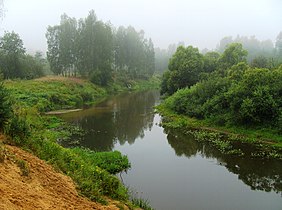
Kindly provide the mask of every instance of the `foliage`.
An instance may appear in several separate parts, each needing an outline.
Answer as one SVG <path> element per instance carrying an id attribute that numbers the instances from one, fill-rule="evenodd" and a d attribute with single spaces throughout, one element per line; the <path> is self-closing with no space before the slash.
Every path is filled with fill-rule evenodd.
<path id="1" fill-rule="evenodd" d="M 73 147 L 72 151 L 79 156 L 83 158 L 85 162 L 89 165 L 95 165 L 107 171 L 112 174 L 115 174 L 120 172 L 126 169 L 130 168 L 130 164 L 126 156 L 122 156 L 120 152 L 116 151 L 112 152 L 95 152 L 88 149 L 74 148 Z"/>
<path id="2" fill-rule="evenodd" d="M 4 78 L 6 79 L 23 78 L 30 79 L 43 76 L 44 75 L 43 70 L 43 65 L 34 57 L 25 54 L 25 49 L 23 45 L 23 41 L 20 39 L 19 35 L 14 32 L 5 32 L 4 36 L 0 38 L 0 69 L 2 70 Z"/>
<path id="3" fill-rule="evenodd" d="M 4 78 L 10 78 L 23 77 L 24 75 L 21 68 L 20 67 L 20 59 L 25 53 L 25 49 L 23 46 L 23 42 L 20 38 L 19 35 L 14 32 L 8 33 L 10 32 L 5 32 L 4 36 L 0 38 L 0 48 L 1 68 L 3 72 Z"/>
<path id="4" fill-rule="evenodd" d="M 18 159 L 17 158 L 16 163 L 20 169 L 21 170 L 22 176 L 29 176 L 30 171 L 29 166 L 27 162 L 21 159 Z"/>
<path id="5" fill-rule="evenodd" d="M 227 70 L 227 76 L 221 76 L 221 74 L 213 73 L 207 79 L 200 82 L 190 88 L 182 89 L 166 100 L 167 107 L 176 112 L 182 114 L 200 119 L 212 119 L 215 123 L 225 125 L 265 126 L 266 127 L 272 126 L 272 127 L 279 130 L 281 127 L 281 113 L 282 101 L 281 96 L 282 78 L 282 74 L 281 70 L 257 69 L 251 69 L 244 63 L 240 63 Z"/>
<path id="6" fill-rule="evenodd" d="M 184 46 L 184 43 L 182 42 L 177 43 L 179 44 L 170 44 L 167 49 L 165 49 L 155 48 L 155 72 L 159 74 L 163 74 L 168 68 L 169 61 L 172 56 L 176 51 L 179 46 Z"/>
<path id="7" fill-rule="evenodd" d="M 131 198 L 131 200 L 134 205 L 139 207 L 144 210 L 154 210 L 150 205 L 148 200 L 145 200 L 141 198 Z"/>
<path id="8" fill-rule="evenodd" d="M 164 74 L 163 79 L 161 86 L 161 92 L 162 94 L 166 93 L 170 95 L 179 89 L 185 87 L 189 87 L 193 85 L 198 81 L 200 77 L 200 73 L 203 72 L 203 67 L 204 63 L 203 60 L 203 56 L 200 54 L 198 49 L 191 46 L 187 47 L 179 46 L 176 52 L 170 60 L 168 68 L 169 68 L 169 72 Z"/>
<path id="9" fill-rule="evenodd" d="M 206 73 L 210 73 L 214 71 L 218 68 L 218 64 L 220 56 L 221 55 L 217 52 L 207 52 L 204 56 L 204 72 Z"/>
<path id="10" fill-rule="evenodd" d="M 222 53 L 230 43 L 241 43 L 244 49 L 248 50 L 247 61 L 249 62 L 253 62 L 251 61 L 257 57 L 262 56 L 263 56 L 267 58 L 276 57 L 275 52 L 275 47 L 272 41 L 268 39 L 269 40 L 264 40 L 260 41 L 254 36 L 249 37 L 245 36 L 237 36 L 237 37 L 233 39 L 233 37 L 229 36 L 231 37 L 225 37 L 221 39 L 219 44 L 217 47 L 217 51 L 221 52 Z"/>
<path id="11" fill-rule="evenodd" d="M 58 75 L 76 75 L 78 72 L 81 76 L 88 77 L 95 84 L 106 86 L 110 83 L 116 74 L 125 75 L 131 79 L 147 79 L 153 75 L 155 66 L 154 46 L 151 39 L 145 39 L 143 30 L 139 32 L 130 26 L 127 28 L 121 27 L 114 29 L 109 23 L 105 23 L 97 19 L 95 13 L 92 9 L 86 18 L 78 21 L 74 18 L 70 18 L 65 14 L 61 16 L 61 21 L 59 25 L 51 26 L 48 27 L 46 35 L 48 47 L 47 57 L 52 71 Z"/>
<path id="12" fill-rule="evenodd" d="M 224 126 L 216 125 L 213 120 L 206 119 L 204 120 L 199 120 L 195 118 L 191 118 L 185 115 L 177 114 L 170 109 L 169 108 L 166 101 L 157 107 L 158 112 L 160 112 L 163 118 L 162 121 L 162 125 L 166 128 L 181 129 L 181 132 L 189 134 L 194 136 L 197 141 L 202 142 L 206 142 L 210 144 L 216 148 L 224 154 L 229 155 L 251 156 L 252 157 L 273 158 L 282 159 L 282 152 L 281 148 L 282 144 L 282 136 L 274 130 L 269 128 L 265 128 L 253 127 L 247 129 L 243 126 L 238 125 L 230 126 Z M 249 148 L 252 148 L 253 154 L 251 154 Z"/>
<path id="13" fill-rule="evenodd" d="M 232 43 L 228 45 L 219 59 L 219 64 L 221 69 L 225 70 L 239 63 L 240 62 L 246 62 L 246 57 L 248 53 L 243 47 L 242 44 L 238 43 Z"/>
<path id="14" fill-rule="evenodd" d="M 37 80 L 23 81 L 6 81 L 5 84 L 6 88 L 10 91 L 12 95 L 22 106 L 27 107 L 33 107 L 37 108 L 40 112 L 44 112 L 53 110 L 73 108 L 77 108 L 82 106 L 82 105 L 91 103 L 98 98 L 106 95 L 106 91 L 103 89 L 96 86 L 89 82 L 77 79 L 74 80 L 57 77 L 48 77 Z"/>
<path id="15" fill-rule="evenodd" d="M 90 152 L 90 151 L 77 148 L 73 149 L 67 149 L 60 146 L 55 142 L 54 135 L 48 135 L 49 139 L 46 139 L 46 130 L 40 131 L 38 130 L 33 133 L 31 138 L 29 138 L 23 146 L 31 150 L 42 159 L 51 163 L 54 167 L 73 178 L 82 194 L 93 200 L 101 202 L 105 202 L 102 196 L 105 195 L 116 199 L 127 200 L 127 191 L 121 184 L 117 177 L 111 175 L 107 170 L 114 172 L 119 172 L 129 167 L 129 165 L 123 164 L 123 162 L 128 163 L 127 158 L 118 153 L 114 153 L 110 152 L 107 154 L 102 155 L 98 161 L 95 160 L 96 156 L 99 156 L 99 153 Z M 109 166 L 106 165 L 107 162 L 102 158 L 111 158 L 115 161 Z M 96 163 L 100 163 L 100 168 Z"/>
<path id="16" fill-rule="evenodd" d="M 0 85 L 0 131 L 1 131 L 6 123 L 10 117 L 12 112 L 11 107 L 11 103 L 9 99 L 9 94 L 7 90 L 3 85 L 3 82 L 1 82 Z"/>
<path id="17" fill-rule="evenodd" d="M 127 190 L 113 174 L 120 172 L 129 168 L 130 164 L 127 157 L 118 152 L 98 153 L 79 148 L 68 149 L 61 146 L 56 143 L 57 139 L 64 137 L 65 133 L 62 131 L 57 131 L 55 128 L 61 123 L 53 117 L 44 116 L 40 116 L 35 108 L 24 108 L 21 106 L 18 107 L 18 103 L 16 100 L 16 106 L 19 110 L 15 109 L 13 117 L 6 128 L 6 133 L 12 138 L 11 142 L 24 148 L 32 152 L 40 158 L 49 162 L 57 169 L 73 178 L 82 194 L 93 200 L 105 203 L 103 196 L 109 196 L 115 199 L 126 201 L 128 200 Z M 28 175 L 29 171 L 28 165 L 23 161 L 18 161 L 18 164 L 22 171 L 23 175 Z"/>

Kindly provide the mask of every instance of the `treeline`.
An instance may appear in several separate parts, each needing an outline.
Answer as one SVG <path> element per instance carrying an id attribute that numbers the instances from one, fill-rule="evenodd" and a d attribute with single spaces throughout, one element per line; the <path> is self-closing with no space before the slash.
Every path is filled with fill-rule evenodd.
<path id="1" fill-rule="evenodd" d="M 195 48 L 191 46 L 187 47 L 179 47 L 169 62 L 169 70 L 164 74 L 161 89 L 162 93 L 172 95 L 165 102 L 166 106 L 177 113 L 200 119 L 210 120 L 215 123 L 221 125 L 238 125 L 251 126 L 272 127 L 282 132 L 282 64 L 268 68 L 253 67 L 247 64 L 247 52 L 240 43 L 230 43 L 222 54 L 215 52 L 209 52 L 203 55 Z"/>
<path id="2" fill-rule="evenodd" d="M 42 54 L 38 52 L 33 56 L 27 54 L 22 41 L 19 35 L 14 32 L 5 32 L 3 36 L 4 37 L 0 37 L 0 71 L 3 75 L 4 79 L 11 79 L 18 78 L 31 79 L 43 76 L 46 70 L 47 63 Z"/>
<path id="3" fill-rule="evenodd" d="M 280 32 L 276 38 L 275 43 L 273 43 L 271 39 L 265 40 L 259 40 L 254 36 L 249 37 L 245 36 L 238 36 L 234 38 L 231 36 L 227 36 L 221 39 L 216 48 L 214 52 L 223 53 L 227 46 L 232 43 L 241 43 L 244 49 L 248 51 L 247 58 L 246 56 L 247 61 L 252 67 L 271 68 L 275 68 L 280 63 L 282 63 L 282 32 Z M 179 46 L 185 46 L 184 42 L 179 42 L 178 45 L 174 44 L 169 45 L 167 49 L 155 48 L 155 68 L 157 73 L 162 73 L 168 69 L 169 60 L 176 51 Z M 206 48 L 200 51 L 203 55 L 209 52 L 213 52 Z"/>
<path id="4" fill-rule="evenodd" d="M 270 61 L 268 62 L 282 62 L 282 30 L 277 36 L 274 44 L 270 39 L 261 41 L 259 40 L 254 36 L 249 37 L 245 36 L 240 36 L 238 35 L 235 39 L 231 36 L 223 37 L 225 38 L 221 39 L 217 47 L 216 51 L 220 52 L 221 53 L 225 50 L 228 45 L 232 43 L 240 43 L 242 44 L 244 49 L 248 50 L 247 61 L 250 63 L 252 63 L 254 59 L 266 59 Z M 273 63 L 272 65 L 277 65 L 277 63 Z"/>
<path id="5" fill-rule="evenodd" d="M 167 70 L 168 66 L 169 60 L 176 51 L 179 46 L 183 46 L 185 45 L 184 42 L 180 42 L 177 44 L 171 44 L 166 48 L 168 49 L 155 48 L 155 69 L 156 73 L 162 74 L 163 73 Z"/>
<path id="6" fill-rule="evenodd" d="M 122 26 L 117 29 L 113 27 L 110 23 L 105 23 L 98 19 L 92 9 L 86 18 L 77 20 L 68 16 L 65 14 L 61 16 L 61 20 L 59 25 L 49 26 L 46 35 L 48 46 L 47 56 L 51 69 L 55 74 L 68 75 L 79 75 L 91 78 L 92 82 L 102 85 L 106 85 L 111 80 L 121 76 L 131 79 L 148 78 L 153 75 L 155 68 L 154 46 L 151 40 L 144 37 L 144 31 L 137 31 L 131 26 L 126 28 Z"/>

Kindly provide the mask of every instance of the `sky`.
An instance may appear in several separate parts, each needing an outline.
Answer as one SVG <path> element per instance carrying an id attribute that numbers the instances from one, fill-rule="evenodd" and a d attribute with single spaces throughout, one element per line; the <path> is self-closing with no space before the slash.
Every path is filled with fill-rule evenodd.
<path id="1" fill-rule="evenodd" d="M 5 15 L 3 19 L 0 23 L 0 37 L 6 31 L 13 31 L 19 34 L 28 52 L 42 51 L 46 52 L 47 46 L 45 35 L 47 27 L 59 24 L 60 20 L 60 16 L 64 13 L 71 17 L 80 18 L 85 18 L 90 10 L 94 10 L 98 18 L 106 22 L 110 21 L 113 26 L 117 27 L 121 25 L 126 26 L 130 25 L 139 30 L 144 30 L 146 38 L 152 38 L 155 47 L 167 48 L 169 44 L 176 43 L 183 41 L 187 45 L 192 45 L 201 49 L 207 48 L 214 49 L 221 39 L 226 36 L 250 36 L 254 35 L 260 40 L 270 39 L 274 42 L 277 36 L 282 29 L 282 0 L 78 0 L 4 0 Z"/>

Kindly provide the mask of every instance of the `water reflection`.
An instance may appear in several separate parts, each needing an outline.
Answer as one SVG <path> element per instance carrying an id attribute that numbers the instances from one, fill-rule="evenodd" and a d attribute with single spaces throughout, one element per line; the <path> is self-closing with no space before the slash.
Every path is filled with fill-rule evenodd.
<path id="1" fill-rule="evenodd" d="M 87 132 L 80 145 L 93 149 L 93 150 L 106 151 L 112 150 L 117 141 L 122 145 L 126 142 L 132 145 L 138 137 L 144 138 L 144 130 L 150 130 L 153 125 L 154 114 L 152 108 L 159 97 L 159 91 L 145 91 L 147 92 L 132 93 L 128 93 L 113 97 L 99 104 L 94 107 L 80 112 L 70 113 L 62 115 L 62 118 L 79 126 Z"/>
<path id="2" fill-rule="evenodd" d="M 191 135 L 184 134 L 179 131 L 175 130 L 165 129 L 165 131 L 168 135 L 167 138 L 169 143 L 174 150 L 177 156 L 185 156 L 188 158 L 190 158 L 197 155 L 201 155 L 205 158 L 216 158 L 219 164 L 226 167 L 229 171 L 233 173 L 238 175 L 238 179 L 242 180 L 246 184 L 251 187 L 252 190 L 257 190 L 264 191 L 268 192 L 273 191 L 282 195 L 282 161 L 277 160 L 273 160 L 253 159 L 249 157 L 237 157 L 223 154 L 213 147 L 208 144 L 203 143 L 195 141 Z"/>

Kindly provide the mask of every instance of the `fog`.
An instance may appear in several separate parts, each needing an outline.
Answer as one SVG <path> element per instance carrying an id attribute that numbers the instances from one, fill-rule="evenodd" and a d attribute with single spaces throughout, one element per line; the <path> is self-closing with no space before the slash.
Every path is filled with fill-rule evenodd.
<path id="1" fill-rule="evenodd" d="M 261 40 L 270 39 L 274 41 L 279 32 L 282 30 L 282 0 L 190 0 L 176 0 L 172 1 L 156 0 L 79 0 L 4 0 L 5 15 L 1 23 L 1 27 L 0 36 L 6 31 L 14 31 L 20 35 L 28 52 L 42 51 L 46 51 L 47 47 L 45 36 L 47 26 L 59 24 L 60 16 L 64 13 L 77 19 L 86 17 L 90 10 L 94 9 L 97 17 L 105 22 L 110 21 L 112 25 L 117 27 L 121 25 L 126 26 L 131 25 L 138 30 L 144 29 L 146 37 L 151 37 L 154 43 L 155 47 L 166 48 L 169 44 L 184 41 L 186 45 L 193 45 L 201 49 L 205 48 L 214 49 L 222 37 L 227 36 L 238 36 L 236 35 L 250 36 L 254 35 Z"/>

